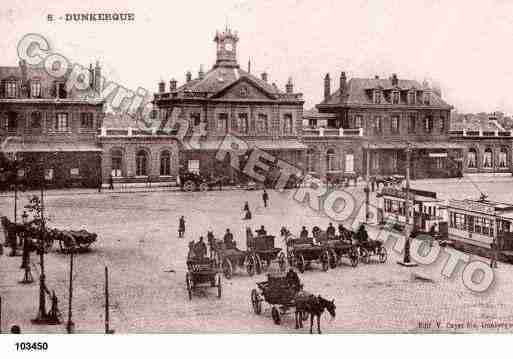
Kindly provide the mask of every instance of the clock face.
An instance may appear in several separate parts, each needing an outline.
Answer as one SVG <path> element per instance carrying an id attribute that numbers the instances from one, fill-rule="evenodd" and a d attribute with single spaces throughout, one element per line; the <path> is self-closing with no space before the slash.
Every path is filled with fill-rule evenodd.
<path id="1" fill-rule="evenodd" d="M 228 51 L 232 51 L 233 47 L 231 43 L 227 43 L 225 46 L 225 50 Z"/>

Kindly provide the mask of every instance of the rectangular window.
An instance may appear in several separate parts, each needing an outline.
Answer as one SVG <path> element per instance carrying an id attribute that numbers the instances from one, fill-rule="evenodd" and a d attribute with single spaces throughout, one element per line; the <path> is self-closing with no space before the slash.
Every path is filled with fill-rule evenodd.
<path id="1" fill-rule="evenodd" d="M 308 119 L 308 127 L 312 129 L 316 128 L 317 126 L 317 119 Z"/>
<path id="2" fill-rule="evenodd" d="M 433 128 L 433 120 L 431 116 L 428 116 L 424 118 L 424 131 L 427 133 L 431 133 Z"/>
<path id="3" fill-rule="evenodd" d="M 395 134 L 399 133 L 399 117 L 397 116 L 392 116 L 391 119 L 391 132 Z"/>
<path id="4" fill-rule="evenodd" d="M 361 115 L 356 115 L 355 118 L 354 124 L 354 128 L 358 129 L 363 127 L 363 116 Z"/>
<path id="5" fill-rule="evenodd" d="M 67 113 L 57 113 L 54 127 L 55 131 L 60 132 L 65 132 L 69 130 L 68 115 Z"/>
<path id="6" fill-rule="evenodd" d="M 392 96 L 392 103 L 395 104 L 399 104 L 400 100 L 400 92 L 398 91 L 393 91 Z"/>
<path id="7" fill-rule="evenodd" d="M 408 133 L 413 134 L 411 133 L 415 133 L 416 125 L 416 118 L 417 118 L 416 114 L 409 114 L 408 121 Z"/>
<path id="8" fill-rule="evenodd" d="M 283 115 L 283 133 L 286 134 L 291 134 L 293 131 L 293 118 L 292 114 L 288 113 L 287 113 Z"/>
<path id="9" fill-rule="evenodd" d="M 84 112 L 80 114 L 80 120 L 81 128 L 90 130 L 94 129 L 94 124 L 93 113 L 84 113 Z"/>
<path id="10" fill-rule="evenodd" d="M 371 166 L 373 170 L 378 170 L 379 168 L 379 153 L 375 152 L 373 152 L 371 156 Z"/>
<path id="11" fill-rule="evenodd" d="M 32 112 L 30 116 L 30 128 L 35 129 L 41 128 L 42 116 L 41 112 Z"/>
<path id="12" fill-rule="evenodd" d="M 218 132 L 225 133 L 227 133 L 228 129 L 228 114 L 226 113 L 219 113 L 218 115 L 217 124 L 217 128 Z"/>
<path id="13" fill-rule="evenodd" d="M 30 96 L 34 98 L 40 98 L 41 96 L 41 84 L 39 81 L 35 81 L 30 83 Z"/>
<path id="14" fill-rule="evenodd" d="M 380 104 L 381 102 L 381 97 L 382 95 L 380 90 L 374 90 L 373 93 L 373 103 L 376 104 Z"/>
<path id="15" fill-rule="evenodd" d="M 416 92 L 412 90 L 408 92 L 408 103 L 411 104 L 415 104 L 416 102 Z"/>
<path id="16" fill-rule="evenodd" d="M 240 133 L 247 134 L 249 130 L 248 115 L 247 113 L 239 113 L 238 116 L 238 128 Z"/>
<path id="17" fill-rule="evenodd" d="M 189 160 L 188 163 L 188 171 L 193 173 L 198 174 L 200 173 L 200 161 L 198 160 Z"/>
<path id="18" fill-rule="evenodd" d="M 197 112 L 194 112 L 190 114 L 190 116 L 191 122 L 193 126 L 199 126 L 200 124 L 201 118 L 201 114 Z"/>
<path id="19" fill-rule="evenodd" d="M 382 132 L 382 120 L 381 116 L 376 116 L 374 119 L 374 133 L 377 134 L 381 134 Z"/>
<path id="20" fill-rule="evenodd" d="M 17 86 L 16 82 L 12 81 L 9 81 L 5 83 L 5 89 L 6 97 L 11 98 L 16 98 L 17 96 Z"/>
<path id="21" fill-rule="evenodd" d="M 445 131 L 445 118 L 446 117 L 442 116 L 440 118 L 440 133 L 444 133 Z"/>
<path id="22" fill-rule="evenodd" d="M 267 133 L 268 131 L 268 118 L 267 114 L 258 114 L 257 123 L 257 131 L 260 133 Z"/>

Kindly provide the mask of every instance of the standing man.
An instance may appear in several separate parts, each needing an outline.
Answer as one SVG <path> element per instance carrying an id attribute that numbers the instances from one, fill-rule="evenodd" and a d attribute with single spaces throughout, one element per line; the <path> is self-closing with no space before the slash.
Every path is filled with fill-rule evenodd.
<path id="1" fill-rule="evenodd" d="M 267 204 L 268 204 L 269 197 L 265 189 L 263 191 L 262 198 L 264 203 L 264 207 L 267 208 Z"/>
<path id="2" fill-rule="evenodd" d="M 183 238 L 185 231 L 185 221 L 184 216 L 181 216 L 179 220 L 179 227 L 178 232 L 179 238 Z"/>
<path id="3" fill-rule="evenodd" d="M 112 175 L 113 174 L 109 175 L 109 189 L 112 190 L 114 189 L 113 183 L 113 179 Z"/>

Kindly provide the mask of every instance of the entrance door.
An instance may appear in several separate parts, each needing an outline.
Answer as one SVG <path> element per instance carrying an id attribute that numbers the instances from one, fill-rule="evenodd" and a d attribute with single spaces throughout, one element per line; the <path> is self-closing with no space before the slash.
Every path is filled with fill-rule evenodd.
<path id="1" fill-rule="evenodd" d="M 354 155 L 352 154 L 346 154 L 345 159 L 345 172 L 348 173 L 354 173 Z"/>

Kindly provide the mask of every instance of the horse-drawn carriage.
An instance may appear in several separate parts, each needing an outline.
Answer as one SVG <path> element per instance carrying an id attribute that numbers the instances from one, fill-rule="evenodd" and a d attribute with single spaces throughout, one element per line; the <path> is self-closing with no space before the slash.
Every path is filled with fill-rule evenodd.
<path id="1" fill-rule="evenodd" d="M 352 239 L 353 233 L 352 231 L 346 229 L 343 233 L 336 235 L 327 235 L 327 231 L 321 231 L 318 227 L 314 227 L 312 232 L 315 239 L 325 247 L 326 247 L 329 253 L 330 265 L 331 268 L 335 268 L 340 262 L 343 257 L 349 258 L 350 264 L 354 267 L 358 266 L 359 256 L 358 246 L 354 244 Z"/>
<path id="2" fill-rule="evenodd" d="M 309 267 L 312 262 L 317 262 L 321 264 L 323 271 L 328 271 L 330 264 L 330 253 L 327 247 L 316 241 L 316 239 L 312 237 L 295 237 L 283 226 L 281 230 L 281 235 L 285 237 L 286 245 L 286 254 L 289 265 L 293 267 L 297 267 L 300 272 L 302 273 Z"/>
<path id="3" fill-rule="evenodd" d="M 273 260 L 277 261 L 281 271 L 285 271 L 286 267 L 286 257 L 281 248 L 275 248 L 275 236 L 264 234 L 253 235 L 251 229 L 247 227 L 246 234 L 246 245 L 249 252 L 254 256 L 256 265 L 255 270 L 257 274 L 260 274 L 263 270 L 268 269 Z"/>
<path id="4" fill-rule="evenodd" d="M 245 269 L 249 276 L 253 276 L 255 274 L 257 265 L 257 259 L 251 251 L 243 251 L 238 249 L 235 242 L 226 242 L 213 238 L 209 240 L 211 258 L 217 263 L 226 279 L 230 279 L 237 268 Z"/>
<path id="5" fill-rule="evenodd" d="M 97 240 L 97 234 L 89 232 L 85 230 L 74 231 L 72 230 L 61 230 L 53 228 L 45 228 L 42 234 L 41 232 L 41 228 L 37 221 L 34 221 L 26 223 L 18 223 L 12 222 L 6 217 L 2 217 L 1 220 L 2 225 L 6 238 L 16 238 L 18 237 L 27 238 L 35 242 L 40 241 L 42 236 L 43 242 L 43 248 L 46 254 L 51 249 L 55 241 L 59 242 L 60 249 L 64 252 L 72 250 L 81 251 L 87 251 L 93 243 Z"/>
<path id="6" fill-rule="evenodd" d="M 291 281 L 289 277 L 281 273 L 275 274 L 268 274 L 268 281 L 257 283 L 257 289 L 252 289 L 250 296 L 251 303 L 254 313 L 258 315 L 262 314 L 262 302 L 267 302 L 271 308 L 271 315 L 273 322 L 277 325 L 281 324 L 281 319 L 283 315 L 288 313 L 292 308 L 295 308 L 295 325 L 296 329 L 303 327 L 303 323 L 310 315 L 310 334 L 312 332 L 314 317 L 317 318 L 318 333 L 321 333 L 320 326 L 320 317 L 326 308 L 332 317 L 335 317 L 335 306 L 334 301 L 330 301 L 325 299 L 320 296 L 316 296 L 304 291 L 301 284 L 295 281 Z"/>
<path id="7" fill-rule="evenodd" d="M 222 288 L 221 277 L 219 273 L 217 264 L 214 259 L 206 258 L 196 258 L 192 257 L 187 260 L 188 271 L 186 274 L 186 284 L 189 300 L 192 300 L 192 293 L 198 288 L 200 284 L 206 284 L 211 287 L 217 287 L 217 294 L 218 298 L 221 298 L 222 292 Z"/>

